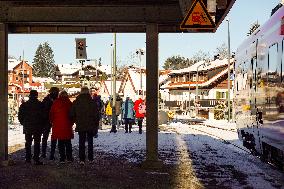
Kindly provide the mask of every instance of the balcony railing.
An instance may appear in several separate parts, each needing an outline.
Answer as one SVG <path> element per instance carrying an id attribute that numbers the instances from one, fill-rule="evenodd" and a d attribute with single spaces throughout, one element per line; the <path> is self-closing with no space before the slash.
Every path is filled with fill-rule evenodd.
<path id="1" fill-rule="evenodd" d="M 227 100 L 225 99 L 200 99 L 198 103 L 198 107 L 205 108 L 212 108 L 221 103 L 226 103 L 227 105 Z M 179 101 L 166 101 L 164 102 L 166 107 L 189 107 L 189 101 L 183 101 L 185 102 Z M 190 101 L 190 106 L 195 107 L 195 105 L 194 101 Z"/>

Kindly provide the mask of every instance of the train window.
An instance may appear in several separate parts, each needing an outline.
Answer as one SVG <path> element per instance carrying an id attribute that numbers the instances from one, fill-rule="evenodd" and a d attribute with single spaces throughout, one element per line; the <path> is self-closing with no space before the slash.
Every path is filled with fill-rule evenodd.
<path id="1" fill-rule="evenodd" d="M 281 72 L 280 68 L 281 66 L 280 61 L 278 64 L 278 44 L 275 44 L 269 47 L 268 60 L 268 72 L 267 76 L 268 82 L 269 83 L 273 85 L 274 85 L 280 81 Z"/>

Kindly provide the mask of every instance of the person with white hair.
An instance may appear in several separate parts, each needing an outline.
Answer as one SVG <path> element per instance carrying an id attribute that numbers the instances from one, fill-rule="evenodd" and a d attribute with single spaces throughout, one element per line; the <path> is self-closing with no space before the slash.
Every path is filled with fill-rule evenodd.
<path id="1" fill-rule="evenodd" d="M 85 143 L 87 137 L 88 145 L 88 159 L 92 164 L 93 160 L 93 138 L 97 128 L 96 127 L 99 123 L 99 113 L 98 108 L 96 103 L 92 98 L 88 88 L 86 87 L 81 87 L 81 92 L 77 97 L 73 103 L 70 113 L 71 117 L 76 124 L 76 128 L 75 131 L 78 132 L 79 136 L 79 154 L 80 164 L 83 165 L 85 164 Z"/>

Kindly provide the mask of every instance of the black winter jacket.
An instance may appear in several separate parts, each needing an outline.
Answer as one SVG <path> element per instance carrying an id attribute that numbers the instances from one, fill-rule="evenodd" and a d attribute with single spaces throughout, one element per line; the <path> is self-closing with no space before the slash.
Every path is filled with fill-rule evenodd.
<path id="1" fill-rule="evenodd" d="M 54 100 L 50 95 L 50 94 L 48 95 L 44 98 L 42 102 L 43 106 L 43 121 L 44 127 L 49 128 L 51 128 L 51 124 L 49 118 L 49 114 Z"/>
<path id="2" fill-rule="evenodd" d="M 23 132 L 24 134 L 31 133 L 42 133 L 43 125 L 43 106 L 41 102 L 37 99 L 33 98 L 31 98 L 26 102 L 25 102 L 20 106 L 18 116 L 19 121 L 23 127 Z"/>
<path id="3" fill-rule="evenodd" d="M 95 131 L 99 124 L 99 112 L 97 104 L 91 97 L 91 95 L 87 94 L 80 94 L 75 100 L 73 103 L 70 114 L 73 120 L 76 124 L 76 128 L 75 131 L 78 132 L 84 131 L 93 132 Z"/>

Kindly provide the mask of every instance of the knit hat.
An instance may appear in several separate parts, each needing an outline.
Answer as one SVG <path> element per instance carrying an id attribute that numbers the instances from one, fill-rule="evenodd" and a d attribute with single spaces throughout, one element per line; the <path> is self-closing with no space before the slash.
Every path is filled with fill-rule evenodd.
<path id="1" fill-rule="evenodd" d="M 35 90 L 31 90 L 29 96 L 31 98 L 37 98 L 38 96 L 38 92 Z"/>

